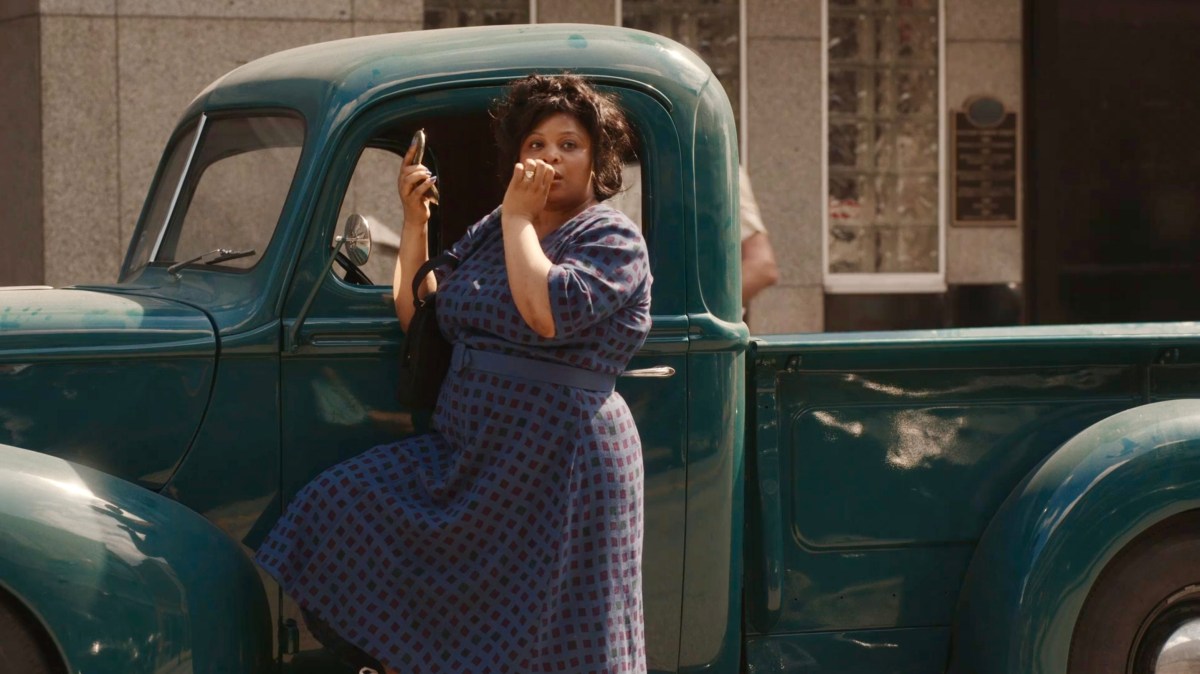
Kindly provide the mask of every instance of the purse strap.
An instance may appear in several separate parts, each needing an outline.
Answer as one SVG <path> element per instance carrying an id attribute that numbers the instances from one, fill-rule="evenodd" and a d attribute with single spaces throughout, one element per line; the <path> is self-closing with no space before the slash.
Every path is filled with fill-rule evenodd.
<path id="1" fill-rule="evenodd" d="M 418 298 L 418 290 L 420 285 L 428 274 L 438 268 L 444 266 L 449 266 L 451 270 L 456 269 L 460 262 L 460 260 L 449 252 L 444 252 L 424 262 L 414 276 L 412 283 L 412 289 L 414 300 L 414 306 L 418 307 L 422 306 L 425 300 Z"/>
<path id="2" fill-rule="evenodd" d="M 421 288 L 421 283 L 430 272 L 441 266 L 449 266 L 451 271 L 455 270 L 478 249 L 483 247 L 500 228 L 496 227 L 487 230 L 486 234 L 482 233 L 475 245 L 464 251 L 461 259 L 447 251 L 426 260 L 419 268 L 413 278 L 413 307 L 424 305 L 425 301 L 416 299 L 416 289 Z"/>
<path id="3" fill-rule="evenodd" d="M 499 226 L 489 229 L 477 243 L 465 251 L 461 259 L 452 254 L 448 250 L 424 262 L 414 276 L 412 283 L 412 289 L 414 300 L 414 306 L 419 307 L 423 305 L 425 300 L 418 298 L 418 290 L 421 283 L 429 273 L 442 266 L 448 266 L 452 272 L 474 252 L 488 242 L 494 233 L 500 231 Z M 497 222 L 499 219 L 498 215 L 494 212 Z"/>

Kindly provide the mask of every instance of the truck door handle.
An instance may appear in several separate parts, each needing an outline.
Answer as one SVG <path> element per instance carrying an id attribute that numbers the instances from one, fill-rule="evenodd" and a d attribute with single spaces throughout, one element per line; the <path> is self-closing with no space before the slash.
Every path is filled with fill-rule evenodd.
<path id="1" fill-rule="evenodd" d="M 621 376 L 625 377 L 644 378 L 669 378 L 675 374 L 675 368 L 668 366 L 655 366 L 657 367 L 644 368 L 626 371 Z"/>
<path id="2" fill-rule="evenodd" d="M 342 334 L 314 333 L 306 340 L 310 345 L 316 347 L 350 347 L 367 346 L 372 347 L 385 346 L 396 343 L 394 338 L 373 334 Z"/>

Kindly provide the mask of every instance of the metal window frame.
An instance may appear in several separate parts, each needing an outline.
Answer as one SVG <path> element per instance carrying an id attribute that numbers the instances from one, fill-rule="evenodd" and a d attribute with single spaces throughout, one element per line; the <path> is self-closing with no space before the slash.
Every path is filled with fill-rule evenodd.
<path id="1" fill-rule="evenodd" d="M 738 31 L 739 47 L 739 61 L 738 68 L 739 74 L 738 101 L 731 101 L 731 105 L 736 105 L 738 110 L 739 129 L 738 127 L 740 161 L 742 165 L 748 165 L 749 149 L 749 125 L 747 116 L 748 110 L 747 53 L 747 0 L 738 0 L 739 27 Z M 624 0 L 614 0 L 614 25 L 618 27 L 623 26 L 623 6 Z M 533 4 L 539 0 L 530 0 Z"/>
<path id="2" fill-rule="evenodd" d="M 166 232 L 176 209 L 183 185 L 189 176 L 194 159 L 205 130 L 208 118 L 206 114 L 202 113 L 198 121 L 195 136 L 174 190 L 172 198 L 147 262 L 156 262 L 165 237 Z"/>
<path id="3" fill-rule="evenodd" d="M 946 85 L 946 0 L 938 0 L 938 158 L 937 162 L 938 180 L 938 272 L 899 272 L 876 273 L 872 272 L 829 272 L 830 221 L 829 202 L 830 187 L 829 150 L 830 123 L 829 118 L 829 0 L 821 0 L 821 56 L 820 69 L 822 96 L 821 117 L 821 172 L 822 276 L 825 293 L 834 294 L 866 294 L 939 293 L 946 291 L 946 247 L 948 200 Z"/>

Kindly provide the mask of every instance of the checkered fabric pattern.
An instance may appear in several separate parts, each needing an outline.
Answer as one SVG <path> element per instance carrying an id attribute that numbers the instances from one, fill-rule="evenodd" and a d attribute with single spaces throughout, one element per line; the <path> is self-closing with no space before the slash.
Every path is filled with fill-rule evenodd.
<path id="1" fill-rule="evenodd" d="M 640 582 L 643 527 L 643 479 L 640 441 L 629 409 L 619 396 L 466 369 L 448 374 L 434 416 L 434 432 L 375 447 L 322 473 L 301 491 L 258 552 L 257 559 L 291 596 L 360 648 L 399 672 L 644 672 L 646 668 Z M 447 337 L 477 349 L 497 351 L 615 374 L 622 371 L 649 331 L 650 274 L 644 241 L 635 226 L 616 210 L 597 204 L 542 240 L 544 249 L 554 265 L 549 278 L 558 334 L 549 341 L 538 336 L 520 319 L 507 286 L 498 210 L 472 227 L 450 251 L 468 259 L 438 286 L 439 318 Z"/>

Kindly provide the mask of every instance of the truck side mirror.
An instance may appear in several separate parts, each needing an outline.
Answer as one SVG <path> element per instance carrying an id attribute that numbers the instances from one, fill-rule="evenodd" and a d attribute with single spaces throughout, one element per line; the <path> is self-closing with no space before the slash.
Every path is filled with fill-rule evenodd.
<path id="1" fill-rule="evenodd" d="M 351 213 L 346 219 L 343 229 L 343 234 L 335 237 L 333 250 L 312 288 L 295 320 L 287 333 L 285 347 L 288 352 L 293 352 L 299 346 L 297 338 L 301 327 L 321 284 L 328 275 L 331 268 L 339 253 L 345 248 L 346 255 L 355 266 L 362 266 L 367 262 L 370 255 L 372 243 L 370 227 L 365 217 L 357 213 Z"/>
<path id="2" fill-rule="evenodd" d="M 360 267 L 366 264 L 369 259 L 372 247 L 372 238 L 369 224 L 365 217 L 358 213 L 351 213 L 345 222 L 342 235 L 335 237 L 335 257 L 338 247 L 344 244 L 346 254 L 355 265 Z"/>

